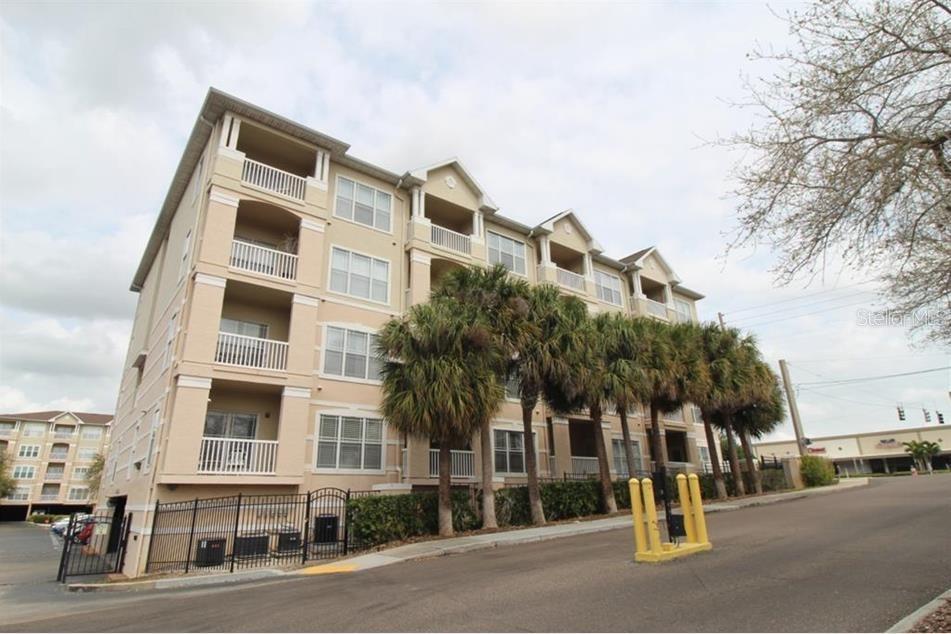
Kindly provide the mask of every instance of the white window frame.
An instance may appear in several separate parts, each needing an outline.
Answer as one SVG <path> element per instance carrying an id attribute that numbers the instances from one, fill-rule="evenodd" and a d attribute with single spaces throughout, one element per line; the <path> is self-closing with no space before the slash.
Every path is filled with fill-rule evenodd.
<path id="1" fill-rule="evenodd" d="M 376 331 L 354 327 L 350 325 L 333 323 L 324 324 L 322 343 L 319 376 L 330 379 L 375 385 L 381 385 L 382 381 L 377 378 L 370 378 L 370 372 L 371 360 L 374 356 L 373 343 L 378 334 Z M 350 338 L 350 333 L 367 334 L 366 360 L 364 378 L 346 376 L 346 359 L 348 352 L 348 345 Z M 341 374 L 335 374 L 327 371 L 327 352 L 341 352 Z M 331 329 L 344 331 L 344 344 L 342 350 L 331 349 L 329 343 Z"/>
<path id="2" fill-rule="evenodd" d="M 383 190 L 348 176 L 337 175 L 335 183 L 333 207 L 333 216 L 342 220 L 388 234 L 392 234 L 393 224 L 394 194 Z M 360 186 L 373 190 L 374 194 L 373 213 L 373 221 L 371 225 L 356 220 L 356 191 Z M 341 179 L 353 183 L 353 195 L 351 202 L 350 217 L 341 214 L 339 209 L 340 185 Z M 385 229 L 376 226 L 378 212 L 383 208 L 377 207 L 377 201 L 380 195 L 389 197 L 389 223 Z"/>
<path id="3" fill-rule="evenodd" d="M 37 438 L 45 436 L 48 430 L 48 425 L 44 423 L 27 423 L 23 425 L 22 434 L 23 437 L 28 437 Z"/>
<path id="4" fill-rule="evenodd" d="M 91 426 L 85 426 L 81 428 L 80 438 L 86 440 L 100 440 L 103 436 L 103 430 L 101 427 Z"/>
<path id="5" fill-rule="evenodd" d="M 19 446 L 17 457 L 20 459 L 34 459 L 39 457 L 41 445 L 23 444 Z M 28 451 L 24 452 L 24 450 L 32 450 Z"/>
<path id="6" fill-rule="evenodd" d="M 675 297 L 674 296 L 673 301 L 675 312 L 687 318 L 688 321 L 692 321 L 693 315 L 691 305 L 688 301 Z"/>
<path id="7" fill-rule="evenodd" d="M 145 460 L 145 471 L 148 472 L 151 468 L 154 461 L 154 457 L 156 448 L 156 442 L 157 436 L 161 423 L 161 410 L 156 408 L 153 413 L 149 435 L 149 438 L 147 452 Z"/>
<path id="8" fill-rule="evenodd" d="M 36 467 L 32 465 L 15 465 L 11 472 L 11 477 L 15 480 L 33 480 L 36 476 Z M 29 473 L 29 475 L 25 475 L 24 471 Z"/>
<path id="9" fill-rule="evenodd" d="M 491 230 L 487 230 L 486 245 L 486 256 L 490 265 L 501 264 L 505 266 L 501 259 L 502 248 L 501 247 L 503 239 L 513 244 L 513 266 L 517 266 L 518 258 L 516 257 L 514 245 L 521 245 L 522 249 L 522 254 L 521 259 L 525 270 L 521 271 L 504 267 L 510 272 L 527 278 L 528 262 L 528 248 L 525 242 Z M 493 235 L 499 240 L 498 252 L 500 256 L 497 261 L 493 261 L 491 244 Z"/>
<path id="10" fill-rule="evenodd" d="M 90 462 L 94 460 L 96 455 L 99 453 L 97 449 L 93 448 L 85 447 L 80 447 L 77 451 L 75 461 L 80 462 Z M 92 452 L 88 458 L 84 458 L 82 454 L 92 451 Z"/>
<path id="11" fill-rule="evenodd" d="M 390 305 L 392 268 L 390 260 L 373 256 L 373 255 L 333 244 L 329 250 L 328 275 L 326 288 L 333 293 L 380 305 Z M 369 294 L 367 298 L 350 292 L 352 284 L 352 268 L 353 254 L 370 259 Z M 347 254 L 347 284 L 346 291 L 334 289 L 332 285 L 334 266 L 334 251 L 340 251 Z M 386 265 L 386 300 L 373 299 L 373 284 L 376 279 L 373 274 L 375 263 L 381 263 Z"/>
<path id="12" fill-rule="evenodd" d="M 492 454 L 493 473 L 500 475 L 518 476 L 527 474 L 526 457 L 526 445 L 524 441 L 524 431 L 520 429 L 501 427 L 493 427 L 491 436 Z M 523 437 L 522 455 L 523 465 L 523 471 L 499 470 L 496 463 L 496 453 L 497 449 L 496 436 L 497 433 L 506 433 L 506 439 L 508 434 L 517 434 Z M 539 449 L 537 440 L 538 436 L 537 432 L 532 430 L 533 444 L 536 455 L 536 465 L 539 465 Z M 508 449 L 508 440 L 506 440 L 506 468 L 508 469 L 510 460 L 508 456 L 516 450 Z"/>
<path id="13" fill-rule="evenodd" d="M 173 358 L 174 341 L 176 333 L 176 325 L 178 314 L 176 311 L 170 318 L 167 325 L 165 346 L 163 362 L 163 369 L 168 369 L 171 365 Z"/>
<path id="14" fill-rule="evenodd" d="M 316 427 L 314 437 L 314 457 L 313 462 L 315 473 L 360 475 L 371 474 L 384 474 L 386 469 L 387 429 L 385 421 L 381 416 L 368 413 L 351 411 L 341 412 L 324 411 L 319 413 L 316 418 Z M 357 444 L 353 439 L 347 442 L 342 438 L 344 418 L 358 419 L 362 421 L 360 445 L 361 449 L 361 465 L 365 464 L 367 444 L 378 444 L 367 442 L 366 434 L 368 421 L 377 421 L 380 425 L 380 468 L 350 467 L 340 467 L 340 458 L 341 444 Z M 319 466 L 319 451 L 322 440 L 325 443 L 332 443 L 336 446 L 335 455 L 335 467 Z M 332 439 L 328 436 L 322 436 L 322 422 L 324 417 L 336 418 L 336 437 Z"/>
<path id="15" fill-rule="evenodd" d="M 89 487 L 70 487 L 67 496 L 67 500 L 76 501 L 81 501 L 89 499 L 90 491 Z M 77 491 L 81 491 L 85 493 L 80 497 L 76 497 L 73 493 Z"/>
<path id="16" fill-rule="evenodd" d="M 623 306 L 622 282 L 618 276 L 595 269 L 595 278 L 596 296 L 603 302 L 618 306 Z M 617 293 L 617 301 L 613 300 L 613 293 Z M 616 288 L 611 285 L 616 283 Z"/>
<path id="17" fill-rule="evenodd" d="M 189 259 L 192 236 L 192 230 L 190 227 L 186 232 L 184 239 L 183 248 L 180 264 L 180 268 L 178 278 L 179 283 L 185 276 L 189 267 Z"/>
<path id="18" fill-rule="evenodd" d="M 32 489 L 30 486 L 15 486 L 11 492 L 7 495 L 5 499 L 13 501 L 25 501 L 29 500 Z"/>
<path id="19" fill-rule="evenodd" d="M 614 437 L 612 440 L 613 465 L 615 473 L 622 473 L 627 470 L 626 458 L 624 451 L 624 441 L 623 437 Z M 639 471 L 644 471 L 644 464 L 641 444 L 639 439 L 632 438 L 630 441 L 635 451 L 635 465 Z M 633 474 L 628 474 L 629 477 Z"/>
<path id="20" fill-rule="evenodd" d="M 73 467 L 71 475 L 71 479 L 78 480 L 84 480 L 88 479 L 88 475 L 89 467 Z"/>
<path id="21" fill-rule="evenodd" d="M 222 317 L 219 324 L 219 331 L 240 336 L 245 336 L 260 339 L 269 339 L 270 327 L 268 324 L 238 319 Z M 254 326 L 258 334 L 254 335 L 250 335 L 240 332 L 243 326 Z M 234 325 L 235 331 L 223 329 L 226 322 Z"/>

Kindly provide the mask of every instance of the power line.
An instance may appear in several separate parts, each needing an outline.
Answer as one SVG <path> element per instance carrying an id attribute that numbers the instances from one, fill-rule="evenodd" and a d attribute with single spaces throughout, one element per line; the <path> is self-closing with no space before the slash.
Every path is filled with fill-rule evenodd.
<path id="1" fill-rule="evenodd" d="M 739 312 L 743 312 L 769 306 L 796 301 L 820 295 L 852 288 L 875 281 L 872 277 L 864 281 L 832 289 L 828 289 L 792 298 L 788 298 L 783 300 L 779 300 L 733 310 L 723 314 L 727 315 L 732 315 Z"/>
<path id="2" fill-rule="evenodd" d="M 736 319 L 732 321 L 754 320 L 771 315 L 783 313 L 792 310 L 797 310 L 811 306 L 822 304 L 828 302 L 835 302 L 864 295 L 874 294 L 874 291 L 862 291 L 841 296 L 826 298 L 789 308 L 785 308 L 773 311 L 770 311 Z"/>
<path id="3" fill-rule="evenodd" d="M 863 301 L 854 301 L 839 306 L 827 307 L 822 309 L 775 319 L 750 324 L 741 325 L 742 328 L 749 329 L 755 327 L 802 317 L 813 315 L 858 305 L 867 303 Z"/>
<path id="4" fill-rule="evenodd" d="M 870 407 L 878 409 L 888 409 L 892 410 L 897 406 L 893 403 L 884 404 L 884 402 L 876 403 L 865 401 L 859 401 L 827 394 L 819 391 L 813 388 L 802 388 L 802 391 L 810 394 L 820 396 L 826 398 L 849 403 L 861 406 Z"/>
<path id="5" fill-rule="evenodd" d="M 837 380 L 821 382 L 809 382 L 797 384 L 801 386 L 834 385 L 840 385 L 893 378 L 917 375 L 941 371 L 951 370 L 951 365 L 942 367 L 910 372 L 885 375 Z"/>

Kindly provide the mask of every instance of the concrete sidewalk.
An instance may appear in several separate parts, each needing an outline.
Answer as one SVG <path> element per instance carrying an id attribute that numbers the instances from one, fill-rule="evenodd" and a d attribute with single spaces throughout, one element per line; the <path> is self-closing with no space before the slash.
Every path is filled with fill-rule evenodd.
<path id="1" fill-rule="evenodd" d="M 441 539 L 433 539 L 321 564 L 290 570 L 259 569 L 230 573 L 113 583 L 77 583 L 67 585 L 70 591 L 113 591 L 182 588 L 243 583 L 283 577 L 347 573 L 367 570 L 404 562 L 489 549 L 505 546 L 543 541 L 578 535 L 608 531 L 632 527 L 630 515 L 625 514 L 602 519 L 559 523 L 541 527 L 505 530 L 496 532 Z M 726 512 L 745 508 L 772 504 L 844 491 L 867 485 L 868 478 L 853 478 L 840 481 L 837 485 L 751 497 L 725 502 L 711 502 L 704 505 L 705 513 Z"/>

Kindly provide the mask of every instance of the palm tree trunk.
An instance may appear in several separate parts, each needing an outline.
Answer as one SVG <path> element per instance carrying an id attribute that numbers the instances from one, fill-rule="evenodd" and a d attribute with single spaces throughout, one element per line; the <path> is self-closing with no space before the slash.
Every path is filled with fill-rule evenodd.
<path id="1" fill-rule="evenodd" d="M 592 422 L 594 426 L 594 431 L 596 451 L 599 467 L 599 478 L 601 483 L 602 495 L 604 502 L 604 512 L 610 514 L 617 513 L 617 506 L 614 494 L 613 485 L 610 477 L 603 431 L 601 425 L 602 414 L 599 407 L 591 407 L 590 411 Z"/>
<path id="2" fill-rule="evenodd" d="M 728 457 L 732 474 L 734 479 L 734 485 L 737 496 L 742 496 L 746 495 L 746 490 L 739 464 L 735 439 L 733 432 L 731 419 L 732 415 L 728 413 L 724 413 L 723 417 L 724 425 L 724 431 L 727 437 L 728 451 Z"/>
<path id="3" fill-rule="evenodd" d="M 498 528 L 495 507 L 495 497 L 493 485 L 494 468 L 491 441 L 491 421 L 485 421 L 480 432 L 481 465 L 482 487 L 482 527 L 490 529 Z"/>
<path id="4" fill-rule="evenodd" d="M 651 439 L 655 469 L 659 469 L 662 466 L 666 466 L 667 462 L 667 455 L 665 442 L 661 434 L 659 409 L 653 401 L 650 406 L 651 426 Z"/>
<path id="5" fill-rule="evenodd" d="M 529 502 L 533 524 L 543 526 L 546 522 L 539 489 L 537 460 L 532 423 L 534 404 L 528 407 L 522 404 L 522 416 L 523 426 L 525 461 Z"/>
<path id="6" fill-rule="evenodd" d="M 628 478 L 636 477 L 636 466 L 633 453 L 630 431 L 627 416 L 626 408 L 621 408 L 619 415 L 620 419 L 625 452 L 625 457 L 628 470 Z"/>
<path id="7" fill-rule="evenodd" d="M 441 441 L 439 451 L 439 479 L 438 502 L 438 521 L 439 535 L 443 537 L 450 537 L 454 535 L 452 516 L 451 493 L 451 450 L 449 441 Z"/>
<path id="8" fill-rule="evenodd" d="M 711 465 L 717 497 L 722 500 L 727 498 L 727 492 L 720 461 L 718 447 L 717 443 L 710 420 L 712 420 L 710 412 L 702 411 L 701 414 L 703 419 L 704 429 L 711 461 Z"/>
<path id="9" fill-rule="evenodd" d="M 743 448 L 745 461 L 753 483 L 755 492 L 759 495 L 763 493 L 761 474 L 756 468 L 755 462 L 753 458 L 751 441 L 748 430 L 740 429 L 739 434 L 740 440 Z"/>

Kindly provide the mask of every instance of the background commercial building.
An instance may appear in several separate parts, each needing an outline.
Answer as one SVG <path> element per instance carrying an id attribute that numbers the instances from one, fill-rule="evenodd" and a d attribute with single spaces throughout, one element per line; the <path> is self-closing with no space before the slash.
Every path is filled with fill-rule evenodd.
<path id="1" fill-rule="evenodd" d="M 0 415 L 0 452 L 6 452 L 11 475 L 16 483 L 14 490 L 5 498 L 0 499 L 0 520 L 22 520 L 32 513 L 69 513 L 91 509 L 92 503 L 86 474 L 96 456 L 106 453 L 113 415 L 62 411 L 46 411 L 17 414 Z"/>

